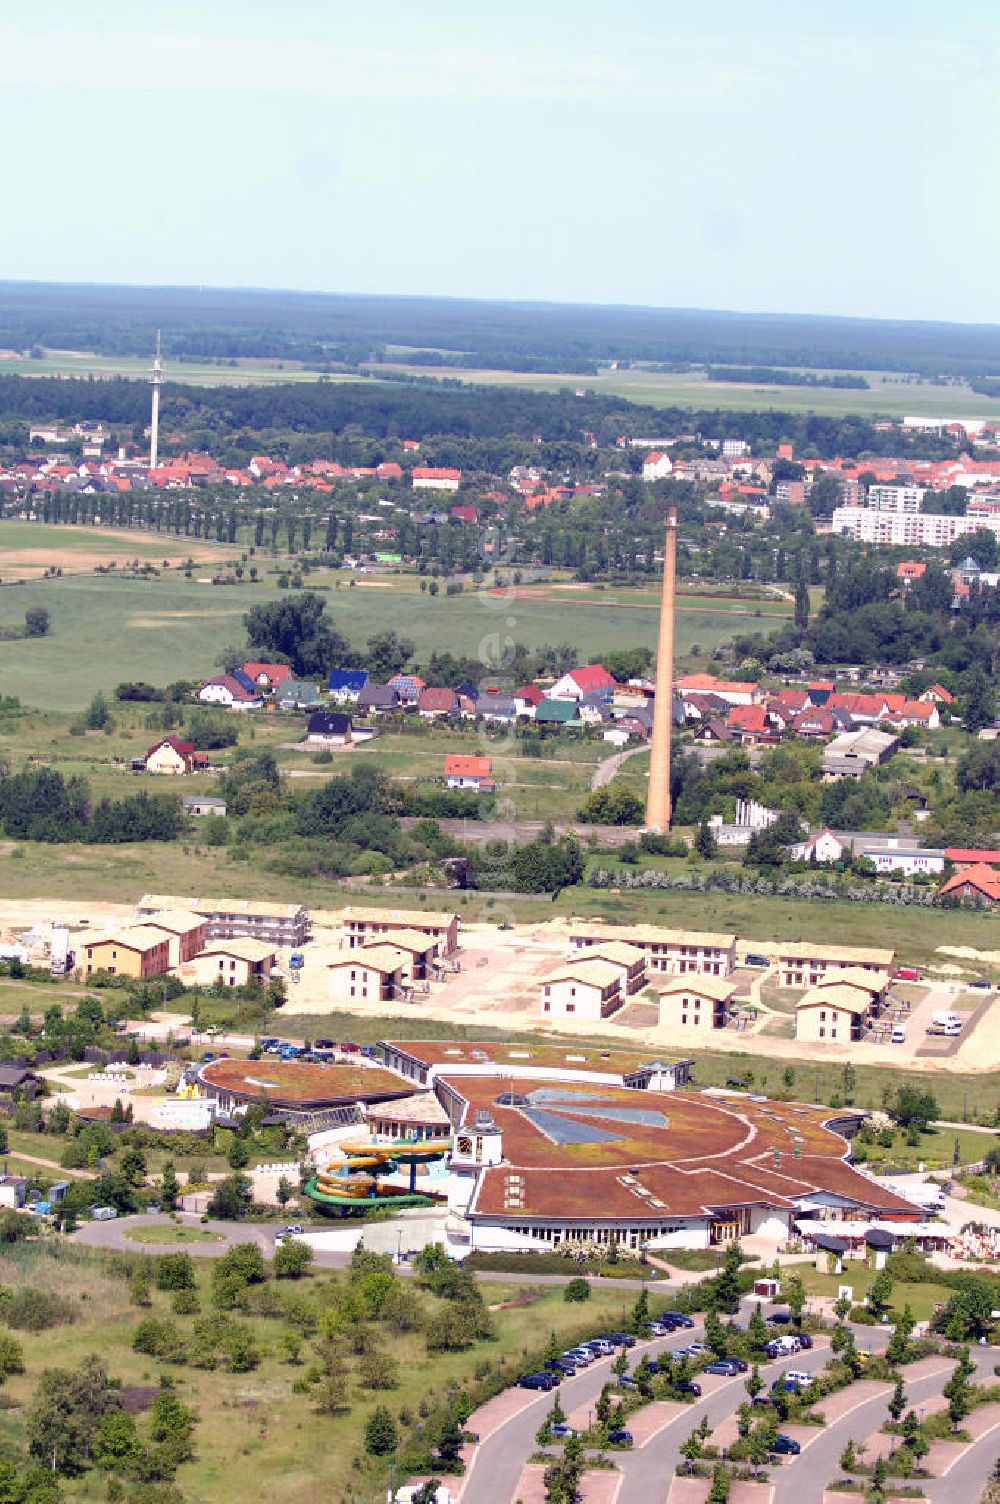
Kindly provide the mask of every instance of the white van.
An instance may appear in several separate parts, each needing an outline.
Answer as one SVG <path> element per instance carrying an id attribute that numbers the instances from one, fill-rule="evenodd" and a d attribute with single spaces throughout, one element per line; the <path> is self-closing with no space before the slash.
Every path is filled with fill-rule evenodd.
<path id="1" fill-rule="evenodd" d="M 896 1044 L 904 1043 L 906 1039 L 906 1034 L 905 1027 L 900 1024 L 894 1024 L 892 1028 L 891 1037 L 891 1043 Z"/>
<path id="2" fill-rule="evenodd" d="M 933 1014 L 933 1023 L 946 1029 L 950 1028 L 956 1031 L 960 1031 L 962 1024 L 961 1016 L 954 1012 L 937 1012 Z"/>

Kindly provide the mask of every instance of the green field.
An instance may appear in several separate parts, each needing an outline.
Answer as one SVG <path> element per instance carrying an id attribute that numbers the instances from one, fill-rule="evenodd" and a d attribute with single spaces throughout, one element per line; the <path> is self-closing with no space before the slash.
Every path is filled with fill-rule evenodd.
<path id="1" fill-rule="evenodd" d="M 769 410 L 830 415 L 892 416 L 921 415 L 964 418 L 1000 415 L 1000 400 L 980 396 L 963 383 L 938 387 L 927 381 L 903 381 L 891 373 L 860 372 L 869 380 L 870 390 L 807 387 L 711 381 L 693 374 L 666 374 L 639 369 L 621 370 L 602 369 L 596 376 L 529 374 L 504 371 L 448 368 L 435 370 L 433 374 L 477 385 L 518 386 L 545 391 L 570 390 L 617 397 L 643 405 L 700 409 L 720 408 L 735 411 Z M 369 370 L 390 369 L 424 377 L 430 373 L 427 367 L 396 364 Z"/>
<path id="2" fill-rule="evenodd" d="M 316 381 L 321 373 L 294 360 L 284 361 L 241 359 L 232 363 L 207 360 L 177 362 L 166 359 L 164 363 L 164 381 L 205 386 L 267 384 Z M 4 373 L 32 377 L 67 377 L 108 379 L 125 378 L 143 380 L 149 377 L 152 356 L 103 356 L 87 352 L 46 349 L 40 359 L 25 359 L 4 363 Z M 355 373 L 335 373 L 323 378 L 327 380 L 357 380 Z"/>
<path id="3" fill-rule="evenodd" d="M 22 625 L 26 609 L 40 605 L 51 613 L 51 631 L 46 638 L 0 642 L 0 693 L 18 696 L 24 704 L 79 710 L 99 688 L 110 693 L 121 680 L 142 678 L 159 686 L 180 678 L 210 677 L 222 647 L 245 642 L 241 617 L 252 605 L 280 594 L 270 583 L 223 588 L 170 573 L 148 578 L 86 575 L 0 587 L 0 628 Z M 329 592 L 328 611 L 334 625 L 362 650 L 368 637 L 391 626 L 415 642 L 418 662 L 445 644 L 456 654 L 488 655 L 496 632 L 532 647 L 569 643 L 579 647 L 581 662 L 616 648 L 656 645 L 657 613 L 625 604 L 515 596 L 497 609 L 499 598 L 470 591 L 453 597 L 420 592 L 415 578 L 404 576 Z M 696 605 L 677 617 L 677 654 L 682 659 L 695 645 L 707 651 L 734 632 L 732 606 Z M 740 603 L 752 616 L 757 609 L 782 612 L 783 603 Z M 60 535 L 63 528 L 37 526 L 31 534 Z M 309 583 L 331 585 L 336 576 L 315 574 Z M 639 605 L 650 605 L 649 592 L 637 592 Z M 130 540 L 121 551 L 127 556 L 136 552 Z"/>

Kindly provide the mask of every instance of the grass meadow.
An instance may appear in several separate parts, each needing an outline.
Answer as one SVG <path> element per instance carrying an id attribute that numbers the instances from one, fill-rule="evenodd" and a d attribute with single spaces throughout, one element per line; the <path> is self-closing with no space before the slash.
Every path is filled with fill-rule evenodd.
<path id="1" fill-rule="evenodd" d="M 498 1336 L 463 1353 L 427 1353 L 419 1333 L 393 1335 L 390 1346 L 399 1363 L 399 1387 L 373 1394 L 349 1384 L 349 1411 L 332 1416 L 318 1413 L 310 1395 L 293 1393 L 293 1386 L 313 1360 L 308 1339 L 302 1343 L 299 1360 L 290 1362 L 278 1343 L 285 1324 L 281 1319 L 238 1315 L 251 1326 L 262 1357 L 256 1370 L 238 1375 L 156 1360 L 132 1350 L 132 1334 L 139 1321 L 151 1315 L 175 1320 L 185 1339 L 197 1317 L 172 1317 L 169 1295 L 153 1290 L 151 1309 L 130 1307 L 126 1282 L 117 1271 L 142 1258 L 141 1245 L 133 1256 L 105 1256 L 69 1245 L 15 1247 L 0 1260 L 0 1282 L 55 1287 L 77 1312 L 77 1320 L 33 1335 L 24 1343 L 27 1373 L 13 1376 L 4 1387 L 5 1407 L 0 1412 L 0 1443 L 20 1441 L 25 1410 L 42 1369 L 73 1367 L 94 1352 L 126 1386 L 156 1385 L 165 1373 L 173 1382 L 180 1400 L 198 1411 L 194 1459 L 178 1468 L 177 1485 L 188 1504 L 241 1504 L 248 1498 L 267 1498 L 274 1504 L 313 1504 L 322 1478 L 323 1496 L 335 1504 L 366 1504 L 385 1495 L 385 1464 L 366 1474 L 353 1469 L 353 1460 L 363 1452 L 364 1422 L 377 1404 L 386 1404 L 396 1416 L 405 1407 L 414 1426 L 422 1398 L 432 1405 L 446 1403 L 448 1389 L 470 1379 L 476 1365 L 517 1374 L 553 1329 L 566 1342 L 621 1324 L 623 1299 L 630 1304 L 635 1295 L 597 1288 L 585 1309 L 563 1301 L 561 1288 L 491 1281 L 482 1288 L 493 1313 Z M 106 1498 L 107 1475 L 94 1469 L 68 1482 L 66 1497 L 76 1504 L 96 1504 Z M 295 1286 L 283 1281 L 278 1292 L 294 1298 L 320 1294 L 332 1276 L 317 1273 Z M 210 1261 L 194 1260 L 203 1312 L 210 1311 Z M 433 1311 L 441 1302 L 425 1294 L 422 1301 Z M 498 1309 L 515 1298 L 524 1303 Z"/>
<path id="2" fill-rule="evenodd" d="M 243 614 L 253 605 L 279 595 L 270 572 L 257 585 L 214 586 L 171 572 L 149 577 L 89 574 L 6 585 L 0 588 L 0 628 L 22 626 L 26 609 L 43 606 L 51 615 L 49 636 L 0 642 L 0 693 L 18 696 L 24 704 L 62 709 L 82 709 L 98 688 L 110 694 L 119 681 L 139 678 L 160 685 L 179 679 L 211 676 L 223 647 L 244 643 Z M 469 591 L 453 597 L 420 592 L 414 577 L 359 581 L 356 588 L 330 588 L 328 611 L 334 625 L 362 651 L 369 636 L 391 627 L 415 642 L 418 661 L 445 644 L 454 652 L 476 657 L 489 652 L 496 633 L 532 647 L 569 643 L 577 645 L 582 662 L 617 648 L 655 645 L 657 618 L 650 592 L 635 592 L 636 604 L 625 603 L 626 592 L 617 592 L 615 600 L 576 599 L 572 594 L 518 595 L 507 601 Z M 686 597 L 677 621 L 677 655 L 683 659 L 697 647 L 706 652 L 736 631 L 733 602 L 715 604 L 697 597 Z M 62 551 L 63 527 L 30 526 L 31 533 L 50 536 L 53 561 L 72 569 L 73 553 Z M 739 603 L 750 622 L 758 610 L 783 614 L 783 603 Z M 121 558 L 137 556 L 132 535 L 112 536 Z M 336 575 L 317 573 L 310 577 L 310 588 L 336 585 Z M 3 551 L 9 523 L 0 523 L 0 579 L 8 576 Z M 169 545 L 166 540 L 148 540 L 162 558 Z"/>

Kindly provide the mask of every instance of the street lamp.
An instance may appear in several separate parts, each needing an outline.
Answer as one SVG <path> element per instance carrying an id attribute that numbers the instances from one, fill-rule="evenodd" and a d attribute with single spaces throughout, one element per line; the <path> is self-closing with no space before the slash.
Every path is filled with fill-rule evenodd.
<path id="1" fill-rule="evenodd" d="M 389 1471 L 389 1493 L 390 1501 L 395 1501 L 395 1460 L 390 1460 L 388 1465 Z"/>

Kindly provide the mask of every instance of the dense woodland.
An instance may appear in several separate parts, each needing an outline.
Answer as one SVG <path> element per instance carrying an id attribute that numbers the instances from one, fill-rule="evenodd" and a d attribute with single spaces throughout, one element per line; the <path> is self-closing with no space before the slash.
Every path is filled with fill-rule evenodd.
<path id="1" fill-rule="evenodd" d="M 473 355 L 481 365 L 489 358 L 541 360 L 547 369 L 583 369 L 596 360 L 701 363 L 911 372 L 934 377 L 1000 375 L 1000 331 L 994 326 L 736 313 L 723 311 L 235 290 L 62 285 L 0 282 L 0 347 L 81 349 L 107 354 L 148 354 L 158 327 L 165 331 L 168 355 L 223 358 L 272 357 L 315 361 L 360 360 L 398 346 Z"/>

